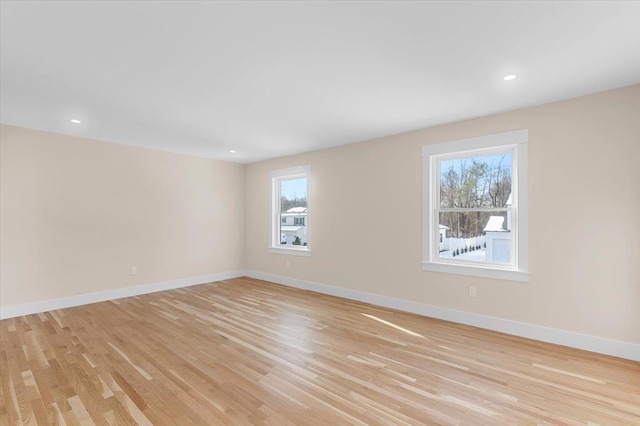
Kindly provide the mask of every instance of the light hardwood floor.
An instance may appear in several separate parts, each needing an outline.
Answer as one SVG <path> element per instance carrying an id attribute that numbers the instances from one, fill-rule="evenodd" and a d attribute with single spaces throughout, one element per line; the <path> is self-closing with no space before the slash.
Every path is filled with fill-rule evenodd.
<path id="1" fill-rule="evenodd" d="M 640 425 L 640 363 L 585 352 L 281 286 L 247 278 L 175 290 L 5 320 L 0 322 L 1 342 L 0 424 L 38 424 L 275 425 L 374 425 L 457 424 L 486 425 L 515 424 L 569 424 Z"/>

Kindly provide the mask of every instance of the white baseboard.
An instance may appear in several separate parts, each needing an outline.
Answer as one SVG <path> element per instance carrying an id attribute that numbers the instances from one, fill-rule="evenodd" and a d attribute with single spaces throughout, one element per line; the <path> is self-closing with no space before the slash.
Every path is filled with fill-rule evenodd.
<path id="1" fill-rule="evenodd" d="M 288 286 L 404 311 L 426 316 L 547 342 L 636 361 L 640 361 L 640 345 L 632 343 L 609 339 L 552 328 L 466 312 L 353 290 L 256 271 L 231 271 L 226 272 L 130 287 L 121 288 L 14 306 L 0 307 L 0 319 L 9 318 L 71 307 L 151 293 L 247 276 Z"/>
<path id="2" fill-rule="evenodd" d="M 640 361 L 640 344 L 620 341 L 531 324 L 466 312 L 363 292 L 256 271 L 245 271 L 247 276 L 288 286 L 367 303 L 449 321 L 501 332 L 513 335 L 618 357 L 636 361 Z"/>
<path id="3" fill-rule="evenodd" d="M 207 283 L 235 278 L 245 275 L 245 271 L 232 271 L 226 272 L 161 282 L 90 293 L 50 300 L 36 302 L 20 305 L 4 307 L 0 307 L 0 319 L 3 319 L 60 309 L 134 296 Z"/>

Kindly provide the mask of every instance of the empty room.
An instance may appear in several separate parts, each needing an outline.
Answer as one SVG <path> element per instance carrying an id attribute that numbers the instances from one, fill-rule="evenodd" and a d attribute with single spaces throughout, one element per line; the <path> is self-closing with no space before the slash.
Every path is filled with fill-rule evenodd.
<path id="1" fill-rule="evenodd" d="M 0 1 L 0 425 L 640 425 L 640 1 Z"/>

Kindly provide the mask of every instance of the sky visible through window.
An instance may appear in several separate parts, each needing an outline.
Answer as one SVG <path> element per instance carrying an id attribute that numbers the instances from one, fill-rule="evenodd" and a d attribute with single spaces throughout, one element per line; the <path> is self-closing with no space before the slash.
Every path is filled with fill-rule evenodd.
<path id="1" fill-rule="evenodd" d="M 307 178 L 298 178 L 296 179 L 289 179 L 281 181 L 281 196 L 291 200 L 295 198 L 307 198 Z"/>

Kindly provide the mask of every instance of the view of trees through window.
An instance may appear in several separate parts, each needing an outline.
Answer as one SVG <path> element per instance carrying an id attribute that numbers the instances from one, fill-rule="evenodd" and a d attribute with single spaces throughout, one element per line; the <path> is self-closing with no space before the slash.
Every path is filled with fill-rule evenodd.
<path id="1" fill-rule="evenodd" d="M 510 208 L 512 192 L 512 151 L 502 153 L 443 159 L 439 161 L 439 207 L 437 212 L 439 233 L 439 258 L 457 258 L 461 260 L 500 263 L 509 263 L 511 259 L 511 215 Z"/>
<path id="2" fill-rule="evenodd" d="M 504 208 L 508 202 L 512 187 L 511 175 L 512 161 L 512 153 L 506 153 L 486 156 L 444 160 L 440 161 L 440 209 L 473 209 Z M 477 210 L 472 213 L 462 214 L 455 212 L 441 212 L 441 224 L 448 226 L 450 235 L 461 238 L 478 235 L 484 225 L 488 220 L 488 216 Z"/>

